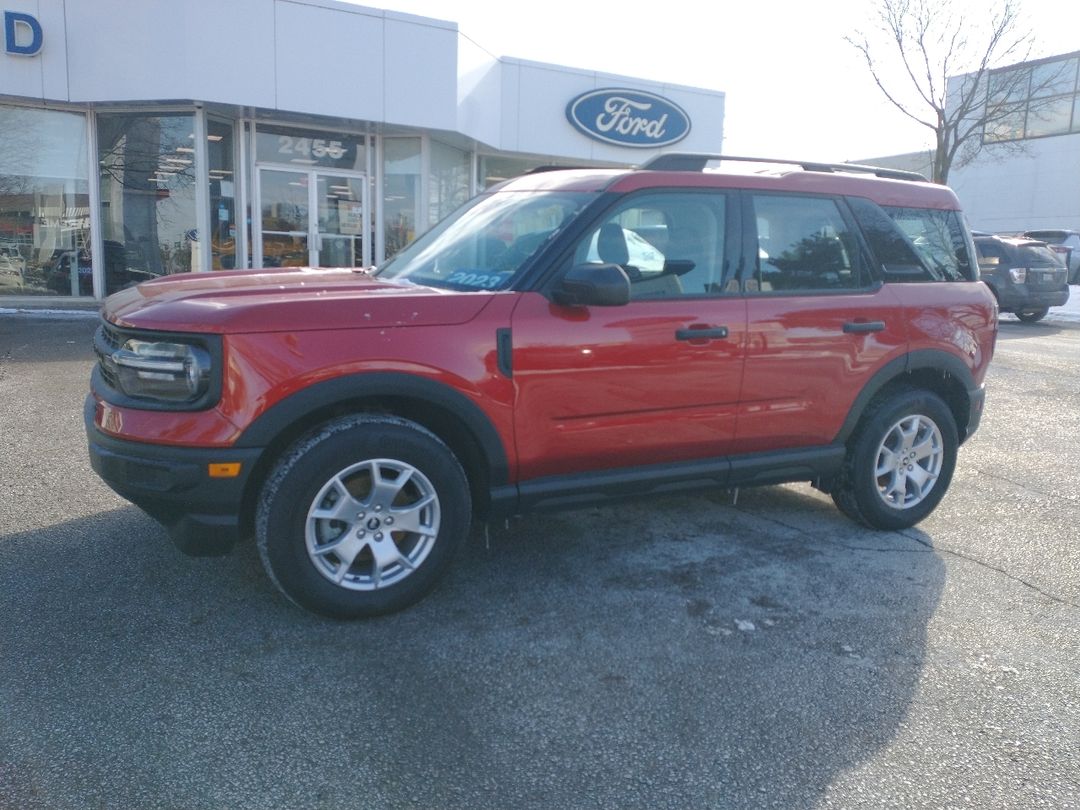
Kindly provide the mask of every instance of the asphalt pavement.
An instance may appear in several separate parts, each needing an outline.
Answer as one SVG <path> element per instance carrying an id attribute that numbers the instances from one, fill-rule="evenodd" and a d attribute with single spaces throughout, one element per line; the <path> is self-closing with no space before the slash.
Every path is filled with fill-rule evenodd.
<path id="1" fill-rule="evenodd" d="M 334 623 L 302 612 L 273 590 L 251 545 L 219 559 L 187 559 L 172 547 L 161 527 L 106 488 L 88 468 L 81 415 L 91 365 L 92 317 L 4 312 L 0 325 L 0 809 L 193 808 L 1080 808 L 1080 321 L 1066 316 L 1027 326 L 1003 316 L 982 428 L 961 450 L 953 486 L 939 509 L 916 529 L 890 533 L 859 529 L 806 484 L 712 493 L 523 518 L 475 532 L 449 577 L 429 598 L 406 612 L 372 621 Z"/>

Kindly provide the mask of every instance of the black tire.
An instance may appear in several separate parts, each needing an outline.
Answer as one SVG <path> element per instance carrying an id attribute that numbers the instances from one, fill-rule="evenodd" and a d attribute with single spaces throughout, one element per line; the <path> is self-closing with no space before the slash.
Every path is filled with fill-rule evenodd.
<path id="1" fill-rule="evenodd" d="M 365 414 L 343 418 L 325 425 L 292 446 L 280 459 L 263 486 L 256 515 L 256 540 L 265 569 L 276 586 L 297 605 L 325 616 L 346 619 L 379 615 L 403 609 L 427 595 L 446 570 L 470 530 L 471 500 L 467 478 L 453 453 L 438 437 L 418 424 L 397 417 Z"/>
<path id="2" fill-rule="evenodd" d="M 856 522 L 881 530 L 897 530 L 913 526 L 930 514 L 947 491 L 954 470 L 959 441 L 954 416 L 942 399 L 930 391 L 902 388 L 880 397 L 871 404 L 850 441 L 842 472 L 832 488 L 831 495 L 841 512 Z"/>
<path id="3" fill-rule="evenodd" d="M 1017 318 L 1024 323 L 1033 323 L 1039 321 L 1047 315 L 1049 307 L 1043 307 L 1041 308 L 1032 308 L 1019 310 L 1015 313 Z"/>

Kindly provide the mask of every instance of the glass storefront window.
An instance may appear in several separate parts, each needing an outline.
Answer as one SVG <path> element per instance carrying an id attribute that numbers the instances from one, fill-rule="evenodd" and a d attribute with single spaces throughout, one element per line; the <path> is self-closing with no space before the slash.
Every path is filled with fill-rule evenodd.
<path id="1" fill-rule="evenodd" d="M 535 157 L 531 158 L 496 156 L 479 156 L 478 165 L 478 187 L 482 190 L 490 187 L 505 180 L 519 176 L 539 167 L 555 165 L 566 167 L 572 167 L 579 166 L 584 168 L 595 167 L 597 163 L 565 159 L 545 158 Z"/>
<path id="2" fill-rule="evenodd" d="M 208 127 L 207 143 L 211 232 L 212 269 L 234 269 L 236 265 L 236 241 L 238 234 L 236 211 L 236 196 L 237 180 L 234 167 L 234 145 L 233 128 L 231 124 L 209 120 Z"/>
<path id="3" fill-rule="evenodd" d="M 483 190 L 503 181 L 516 177 L 548 162 L 540 159 L 533 159 L 509 157 L 481 156 L 478 163 L 479 169 L 479 185 Z"/>
<path id="4" fill-rule="evenodd" d="M 106 294 L 111 293 L 137 282 L 168 274 L 198 269 L 196 233 L 196 174 L 194 170 L 194 117 L 190 114 L 167 114 L 152 116 L 133 114 L 98 114 L 99 169 L 101 180 L 101 221 L 104 244 Z"/>
<path id="5" fill-rule="evenodd" d="M 90 247 L 89 176 L 87 162 L 87 120 L 83 114 L 0 105 L 0 295 L 56 295 L 89 296 L 93 294 Z"/>
<path id="6" fill-rule="evenodd" d="M 1031 95 L 1036 98 L 1066 94 L 1071 93 L 1075 90 L 1078 62 L 1076 58 L 1043 63 L 1033 68 L 1031 83 L 1032 88 Z"/>
<path id="7" fill-rule="evenodd" d="M 1050 135 L 1063 134 L 1069 131 L 1073 107 L 1073 96 L 1069 96 L 1045 99 L 1033 99 L 1029 104 L 1025 133 L 1026 137 L 1036 137 Z"/>
<path id="8" fill-rule="evenodd" d="M 1015 140 L 1023 137 L 1025 122 L 1025 105 L 1009 104 L 988 112 L 993 118 L 985 124 L 983 138 L 984 142 Z"/>
<path id="9" fill-rule="evenodd" d="M 383 177 L 384 182 L 383 195 L 385 234 L 385 256 L 389 259 L 417 236 L 417 224 L 420 220 L 421 143 L 419 138 L 385 138 L 383 142 L 383 154 L 384 158 Z"/>
<path id="10" fill-rule="evenodd" d="M 470 156 L 467 152 L 432 140 L 431 147 L 429 184 L 429 224 L 433 225 L 452 212 L 470 197 Z"/>

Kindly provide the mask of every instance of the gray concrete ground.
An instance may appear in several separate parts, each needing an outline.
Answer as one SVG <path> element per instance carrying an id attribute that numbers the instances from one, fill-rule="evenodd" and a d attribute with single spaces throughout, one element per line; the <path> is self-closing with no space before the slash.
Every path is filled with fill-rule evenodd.
<path id="1" fill-rule="evenodd" d="M 0 322 L 0 808 L 766 808 L 1080 808 L 1080 448 L 1080 323 L 1066 318 L 1028 327 L 1004 317 L 982 430 L 963 448 L 950 494 L 934 515 L 913 531 L 875 534 L 848 523 L 821 494 L 801 485 L 714 494 L 523 518 L 473 538 L 448 580 L 427 600 L 403 614 L 361 623 L 334 623 L 301 612 L 273 591 L 251 546 L 222 559 L 185 559 L 154 522 L 110 492 L 89 470 L 81 421 L 94 320 L 8 313 Z"/>

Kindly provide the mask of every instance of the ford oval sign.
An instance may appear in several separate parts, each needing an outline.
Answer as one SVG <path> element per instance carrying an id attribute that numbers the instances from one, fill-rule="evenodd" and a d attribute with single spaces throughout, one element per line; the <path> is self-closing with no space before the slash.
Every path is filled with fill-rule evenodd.
<path id="1" fill-rule="evenodd" d="M 566 115 L 573 126 L 592 139 L 615 145 L 638 148 L 653 148 L 671 145 L 685 138 L 690 133 L 690 118 L 683 109 L 671 101 L 659 96 L 636 90 L 610 88 L 587 92 L 574 98 L 567 106 Z"/>

